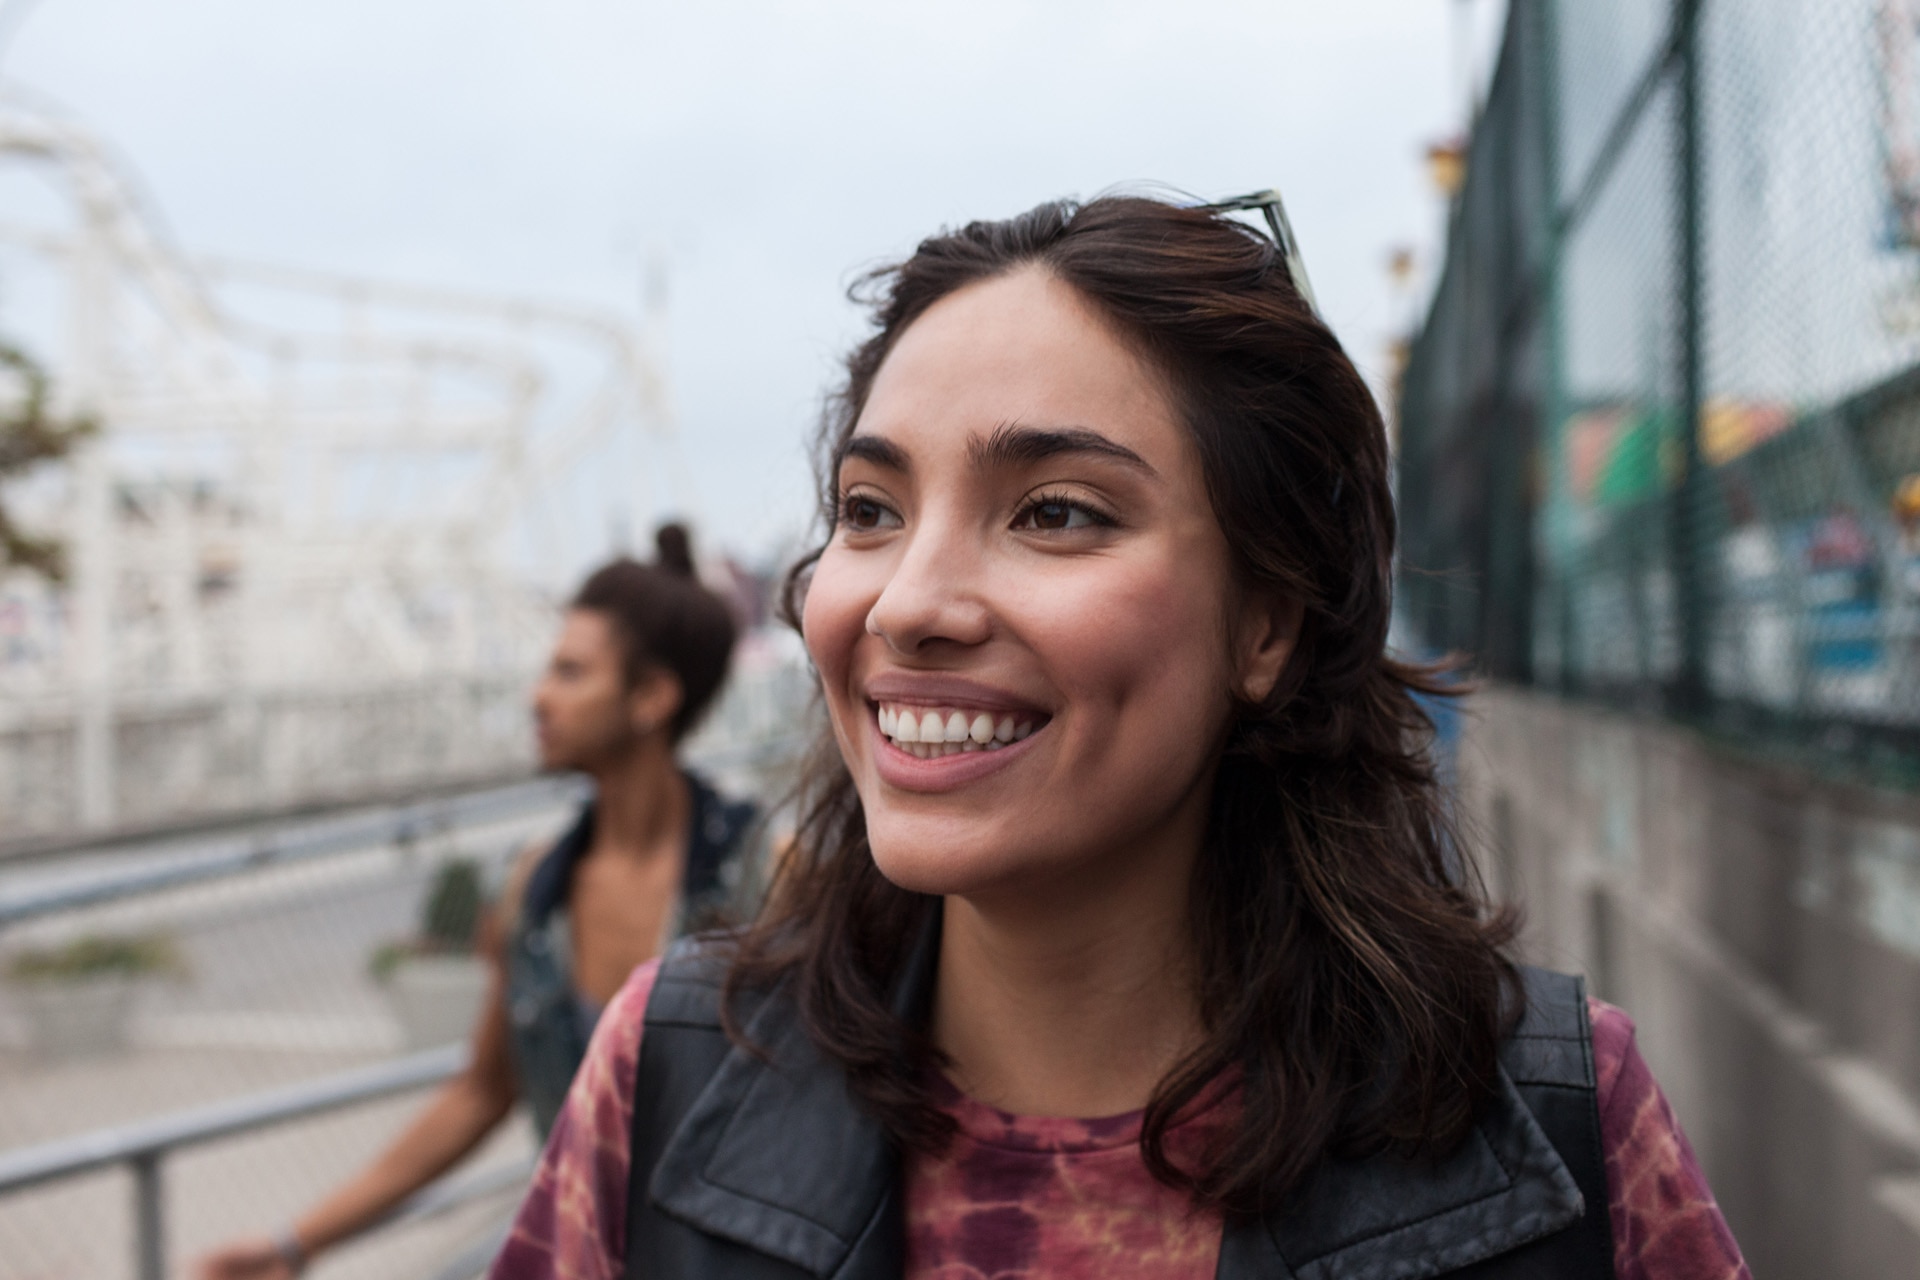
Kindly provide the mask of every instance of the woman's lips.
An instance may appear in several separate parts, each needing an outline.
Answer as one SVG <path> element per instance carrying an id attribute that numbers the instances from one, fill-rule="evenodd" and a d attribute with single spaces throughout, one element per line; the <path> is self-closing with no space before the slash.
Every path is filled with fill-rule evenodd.
<path id="1" fill-rule="evenodd" d="M 884 781 L 910 791 L 943 791 L 962 786 L 1001 769 L 1026 752 L 1049 718 L 1039 713 L 995 711 L 986 708 L 949 705 L 935 706 L 887 702 L 870 704 L 868 720 L 875 742 L 875 764 Z"/>

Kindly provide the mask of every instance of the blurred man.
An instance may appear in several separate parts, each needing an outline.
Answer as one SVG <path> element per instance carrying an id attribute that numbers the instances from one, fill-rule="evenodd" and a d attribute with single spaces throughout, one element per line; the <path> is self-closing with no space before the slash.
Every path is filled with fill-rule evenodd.
<path id="1" fill-rule="evenodd" d="M 720 923 L 742 910 L 758 857 L 748 847 L 756 827 L 754 805 L 724 799 L 679 763 L 675 752 L 723 685 L 737 629 L 726 603 L 698 583 L 684 528 L 667 524 L 657 534 L 658 558 L 652 565 L 619 560 L 593 573 L 572 600 L 533 703 L 542 763 L 548 769 L 586 772 L 597 787 L 570 830 L 551 846 L 531 848 L 518 860 L 482 938 L 493 980 L 472 1034 L 468 1068 L 440 1088 L 404 1132 L 375 1160 L 275 1235 L 230 1243 L 200 1260 L 200 1280 L 287 1280 L 327 1249 L 363 1230 L 452 1167 L 484 1140 L 522 1099 L 543 1138 L 554 1120 L 602 1007 L 632 971 L 680 933 Z"/>

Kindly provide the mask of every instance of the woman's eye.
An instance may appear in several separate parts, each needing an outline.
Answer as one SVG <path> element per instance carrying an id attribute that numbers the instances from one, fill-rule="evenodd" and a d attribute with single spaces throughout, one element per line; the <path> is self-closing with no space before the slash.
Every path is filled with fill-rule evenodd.
<path id="1" fill-rule="evenodd" d="M 1016 519 L 1014 527 L 1045 531 L 1065 531 L 1109 525 L 1113 522 L 1081 504 L 1063 499 L 1040 499 L 1029 504 Z"/>
<path id="2" fill-rule="evenodd" d="M 842 522 L 847 528 L 857 531 L 870 531 L 888 527 L 898 522 L 895 514 L 878 501 L 858 495 L 850 495 L 842 499 Z"/>

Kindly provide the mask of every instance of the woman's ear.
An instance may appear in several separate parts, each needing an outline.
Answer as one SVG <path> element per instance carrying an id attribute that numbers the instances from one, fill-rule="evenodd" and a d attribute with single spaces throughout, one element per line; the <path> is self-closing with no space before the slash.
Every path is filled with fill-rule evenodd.
<path id="1" fill-rule="evenodd" d="M 669 671 L 656 667 L 646 671 L 628 694 L 629 726 L 637 736 L 643 737 L 668 725 L 683 704 L 684 690 L 678 678 Z"/>
<path id="2" fill-rule="evenodd" d="M 1273 691 L 1297 645 L 1304 614 L 1303 604 L 1295 598 L 1268 591 L 1250 594 L 1241 609 L 1234 641 L 1236 665 L 1235 692 L 1248 703 L 1261 703 Z"/>

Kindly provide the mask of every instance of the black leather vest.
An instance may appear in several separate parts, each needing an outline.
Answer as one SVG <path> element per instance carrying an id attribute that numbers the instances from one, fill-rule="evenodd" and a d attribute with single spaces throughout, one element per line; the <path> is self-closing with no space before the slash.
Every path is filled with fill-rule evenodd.
<path id="1" fill-rule="evenodd" d="M 905 1227 L 897 1154 L 882 1129 L 857 1103 L 838 1068 L 815 1050 L 790 1002 L 775 995 L 739 1009 L 750 1040 L 768 1051 L 765 1061 L 730 1044 L 717 1016 L 725 960 L 694 942 L 669 951 L 647 1009 L 636 1082 L 625 1274 L 628 1280 L 825 1280 L 893 1280 L 903 1274 Z M 1528 1011 L 1503 1049 L 1500 1088 L 1461 1147 L 1436 1165 L 1387 1157 L 1325 1163 L 1279 1215 L 1226 1226 L 1216 1275 L 1224 1280 L 1279 1276 L 1299 1280 L 1606 1280 L 1615 1274 L 1589 1026 L 1580 979 L 1526 968 Z M 902 986 L 924 988 L 932 966 L 923 953 Z"/>

